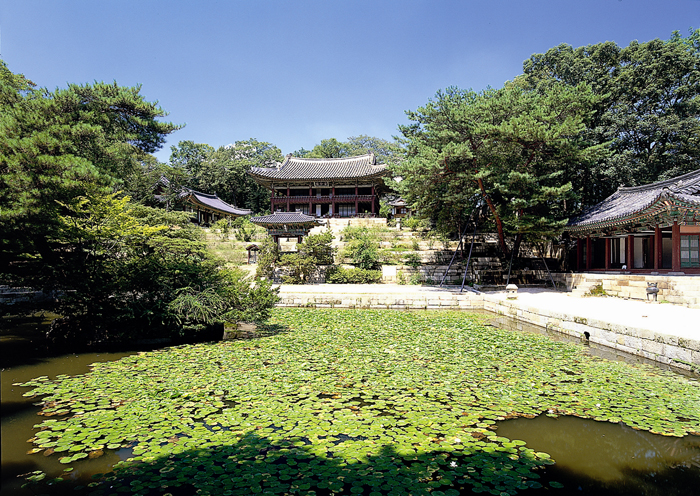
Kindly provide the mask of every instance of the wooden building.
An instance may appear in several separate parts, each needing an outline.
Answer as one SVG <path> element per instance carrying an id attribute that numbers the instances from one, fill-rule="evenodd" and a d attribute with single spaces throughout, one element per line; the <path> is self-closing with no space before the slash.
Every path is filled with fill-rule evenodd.
<path id="1" fill-rule="evenodd" d="M 637 273 L 672 273 L 700 274 L 700 169 L 693 172 L 671 179 L 637 187 L 621 187 L 612 195 L 571 221 L 566 229 L 577 241 L 575 266 L 578 271 L 627 271 Z"/>
<path id="2" fill-rule="evenodd" d="M 383 178 L 386 174 L 386 164 L 377 164 L 373 152 L 366 155 L 343 158 L 300 158 L 287 155 L 283 163 L 275 167 L 258 168 L 254 166 L 249 173 L 254 180 L 271 191 L 271 212 L 300 212 L 311 217 L 338 217 L 375 216 L 379 210 L 378 194 L 383 185 Z"/>
<path id="3" fill-rule="evenodd" d="M 318 220 L 316 217 L 307 215 L 300 212 L 273 212 L 273 214 L 264 216 L 252 217 L 251 222 L 267 229 L 268 234 L 278 243 L 281 238 L 296 238 L 297 242 L 301 242 L 302 238 L 314 227 L 320 225 L 323 221 Z"/>
<path id="4" fill-rule="evenodd" d="M 408 217 L 412 215 L 412 210 L 408 204 L 401 197 L 395 200 L 388 203 L 392 208 L 391 214 L 392 218 L 401 218 Z"/>
<path id="5" fill-rule="evenodd" d="M 183 192 L 183 196 L 186 202 L 185 209 L 187 211 L 196 212 L 196 222 L 201 225 L 210 225 L 222 218 L 234 218 L 251 214 L 251 210 L 238 208 L 223 201 L 215 194 L 207 194 L 192 190 L 187 190 Z"/>

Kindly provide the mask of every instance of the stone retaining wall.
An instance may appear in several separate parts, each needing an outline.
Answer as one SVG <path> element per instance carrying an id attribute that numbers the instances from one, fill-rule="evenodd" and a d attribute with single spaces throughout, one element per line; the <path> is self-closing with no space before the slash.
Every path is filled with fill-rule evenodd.
<path id="1" fill-rule="evenodd" d="M 483 301 L 483 309 L 495 313 L 512 317 L 524 322 L 591 341 L 591 342 L 687 370 L 693 369 L 689 364 L 695 364 L 696 371 L 700 371 L 700 340 L 679 338 L 673 335 L 656 332 L 646 329 L 618 324 L 550 309 L 525 306 L 515 301 L 501 299 L 486 295 Z"/>
<path id="2" fill-rule="evenodd" d="M 422 310 L 428 309 L 473 310 L 482 309 L 497 314 L 509 316 L 526 323 L 580 338 L 589 340 L 594 343 L 688 370 L 700 371 L 700 340 L 686 339 L 641 328 L 617 324 L 585 316 L 549 309 L 528 306 L 517 300 L 505 300 L 502 294 L 482 294 L 436 291 L 430 292 L 371 294 L 283 293 L 277 307 L 301 307 L 324 308 Z"/>
<path id="3" fill-rule="evenodd" d="M 700 276 L 694 275 L 651 275 L 589 272 L 585 273 L 554 274 L 556 279 L 566 285 L 567 290 L 573 291 L 574 294 L 585 294 L 593 287 L 601 285 L 603 289 L 608 295 L 628 299 L 647 300 L 646 291 L 648 283 L 656 283 L 659 290 L 657 297 L 658 301 L 662 301 L 700 309 Z"/>

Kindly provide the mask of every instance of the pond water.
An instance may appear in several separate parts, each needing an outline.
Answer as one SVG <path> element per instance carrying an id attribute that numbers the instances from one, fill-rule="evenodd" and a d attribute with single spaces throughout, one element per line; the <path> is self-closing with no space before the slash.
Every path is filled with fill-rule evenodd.
<path id="1" fill-rule="evenodd" d="M 530 448 L 549 453 L 556 462 L 542 473 L 543 481 L 554 480 L 565 483 L 565 489 L 544 488 L 540 490 L 526 491 L 521 494 L 574 494 L 688 496 L 700 494 L 700 436 L 687 436 L 680 438 L 666 437 L 635 430 L 623 425 L 562 416 L 555 419 L 541 415 L 533 419 L 523 418 L 499 422 L 496 427 L 498 435 L 525 441 Z M 32 427 L 43 420 L 34 399 L 21 396 L 29 389 L 11 385 L 40 376 L 52 378 L 59 374 L 76 375 L 88 372 L 92 363 L 116 360 L 141 350 L 127 350 L 118 352 L 66 354 L 42 347 L 38 338 L 44 324 L 36 322 L 2 329 L 2 390 L 2 480 L 1 493 L 21 496 L 36 494 L 31 490 L 20 489 L 24 479 L 16 476 L 40 469 L 52 478 L 64 473 L 65 465 L 58 463 L 56 456 L 28 455 L 32 445 L 26 441 L 37 431 Z M 105 450 L 105 455 L 75 463 L 70 480 L 56 487 L 56 494 L 66 494 L 69 485 L 86 485 L 93 474 L 108 472 L 115 463 L 131 455 L 131 450 L 123 449 L 116 451 Z M 490 324 L 503 328 L 531 332 L 544 332 L 535 326 L 524 326 L 513 319 L 495 315 Z M 592 345 L 589 353 L 611 359 L 639 362 L 643 359 Z M 565 335 L 548 333 L 556 340 L 576 340 Z M 71 495 L 85 492 L 71 490 Z"/>

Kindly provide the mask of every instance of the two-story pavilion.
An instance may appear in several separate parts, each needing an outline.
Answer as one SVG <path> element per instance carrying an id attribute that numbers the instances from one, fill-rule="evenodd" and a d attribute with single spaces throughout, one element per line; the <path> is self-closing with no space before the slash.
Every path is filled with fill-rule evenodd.
<path id="1" fill-rule="evenodd" d="M 377 164 L 373 152 L 365 155 L 343 158 L 303 158 L 287 155 L 284 162 L 275 167 L 252 168 L 249 173 L 254 180 L 271 191 L 271 212 L 298 212 L 315 217 L 337 217 L 374 216 L 379 210 L 378 190 L 384 186 L 383 178 L 386 174 L 386 164 Z"/>
<path id="2" fill-rule="evenodd" d="M 638 273 L 678 273 L 695 274 L 700 273 L 700 169 L 675 178 L 637 187 L 621 187 L 614 194 L 570 221 L 566 229 L 577 241 L 577 254 L 575 264 L 578 271 L 617 271 L 621 270 Z"/>

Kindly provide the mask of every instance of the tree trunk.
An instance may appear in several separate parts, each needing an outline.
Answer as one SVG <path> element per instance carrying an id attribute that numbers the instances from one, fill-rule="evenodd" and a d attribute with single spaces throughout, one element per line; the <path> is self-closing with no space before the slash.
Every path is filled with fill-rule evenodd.
<path id="1" fill-rule="evenodd" d="M 508 256 L 508 251 L 507 246 L 505 243 L 502 220 L 500 218 L 496 209 L 491 200 L 487 194 L 484 187 L 482 179 L 478 178 L 477 182 L 481 190 L 483 198 L 484 198 L 495 220 L 497 228 L 499 243 L 502 253 L 506 256 Z"/>

